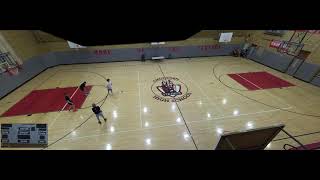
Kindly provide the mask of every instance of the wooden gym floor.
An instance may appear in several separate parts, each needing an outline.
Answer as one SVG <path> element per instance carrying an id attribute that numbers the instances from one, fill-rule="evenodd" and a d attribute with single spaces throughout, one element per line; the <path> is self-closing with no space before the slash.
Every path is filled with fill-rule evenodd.
<path id="1" fill-rule="evenodd" d="M 0 117 L 0 123 L 47 123 L 49 128 L 49 150 L 54 149 L 68 150 L 72 149 L 125 150 L 148 149 L 211 150 L 217 142 L 219 134 L 223 132 L 242 130 L 267 126 L 282 123 L 286 125 L 285 130 L 293 135 L 304 144 L 308 144 L 320 141 L 320 89 L 314 86 L 272 69 L 243 58 L 225 57 L 212 57 L 185 59 L 166 60 L 159 62 L 146 61 L 122 62 L 94 64 L 66 65 L 48 69 L 7 96 L 0 101 L 0 114 L 3 113 L 33 90 L 78 86 L 81 82 L 86 81 L 88 85 L 93 85 L 91 92 L 80 109 L 76 112 L 54 112 L 35 114 L 31 116 L 24 116 Z M 291 83 L 296 86 L 250 91 L 231 78 L 227 74 L 252 72 L 265 71 Z M 179 79 L 183 93 L 187 91 L 192 94 L 181 102 L 164 102 L 154 98 L 157 89 L 154 80 L 162 77 L 174 77 Z M 267 150 L 281 150 L 285 143 L 297 146 L 299 145 L 287 137 L 288 136 L 281 132 L 268 146 Z M 90 106 L 93 103 L 98 103 L 108 119 L 107 123 L 98 124 L 96 118 L 92 113 Z M 107 92 L 105 88 L 105 78 L 109 78 L 113 81 L 114 94 L 107 97 Z"/>

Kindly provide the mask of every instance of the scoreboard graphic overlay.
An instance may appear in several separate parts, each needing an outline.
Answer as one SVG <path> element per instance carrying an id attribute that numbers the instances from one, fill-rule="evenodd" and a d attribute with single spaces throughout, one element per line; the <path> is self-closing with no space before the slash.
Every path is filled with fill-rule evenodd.
<path id="1" fill-rule="evenodd" d="M 1 124 L 1 147 L 23 147 L 21 148 L 30 147 L 46 147 L 48 143 L 48 135 L 47 124 Z"/>

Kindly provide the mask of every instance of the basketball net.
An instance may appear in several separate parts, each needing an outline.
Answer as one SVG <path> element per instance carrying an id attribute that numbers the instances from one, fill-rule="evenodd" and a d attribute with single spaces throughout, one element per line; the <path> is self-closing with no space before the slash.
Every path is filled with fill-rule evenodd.
<path id="1" fill-rule="evenodd" d="M 283 42 L 283 44 L 282 42 L 278 48 L 278 51 L 281 53 L 288 53 L 289 48 L 289 44 L 285 42 Z"/>

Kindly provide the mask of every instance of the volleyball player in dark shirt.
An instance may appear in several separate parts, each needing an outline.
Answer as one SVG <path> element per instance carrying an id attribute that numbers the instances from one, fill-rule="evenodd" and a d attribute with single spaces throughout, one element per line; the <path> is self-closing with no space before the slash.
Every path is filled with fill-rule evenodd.
<path id="1" fill-rule="evenodd" d="M 83 82 L 79 87 L 79 88 L 84 94 L 86 96 L 89 94 L 88 91 L 86 91 L 85 85 L 86 87 L 86 82 Z"/>
<path id="2" fill-rule="evenodd" d="M 74 110 L 72 111 L 76 111 L 75 105 L 74 104 L 70 97 L 69 98 L 68 94 L 65 93 L 64 96 L 65 94 L 65 99 L 68 105 L 70 106 L 69 111 L 72 109 Z"/>
<path id="3" fill-rule="evenodd" d="M 92 104 L 92 110 L 95 114 L 98 120 L 98 123 L 101 124 L 100 117 L 99 119 L 100 116 L 104 119 L 105 123 L 107 120 L 104 116 L 99 106 L 96 106 L 96 104 Z"/>

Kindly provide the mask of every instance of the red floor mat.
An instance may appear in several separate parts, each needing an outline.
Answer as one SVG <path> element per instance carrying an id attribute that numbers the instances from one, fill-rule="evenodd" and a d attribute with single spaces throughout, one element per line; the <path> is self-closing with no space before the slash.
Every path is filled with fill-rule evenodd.
<path id="1" fill-rule="evenodd" d="M 66 102 L 64 98 L 64 93 L 67 93 L 71 97 L 73 93 L 75 95 L 71 98 L 75 105 L 77 109 L 81 107 L 87 97 L 76 87 L 69 87 L 67 88 L 46 89 L 42 90 L 34 90 L 4 113 L 2 116 L 3 117 L 22 115 L 41 113 L 52 112 L 59 111 L 65 106 Z M 87 86 L 86 89 L 90 92 L 93 86 Z M 68 110 L 69 106 L 67 105 L 64 110 Z"/>
<path id="2" fill-rule="evenodd" d="M 294 84 L 292 84 L 273 75 L 266 72 L 249 72 L 249 73 L 229 74 L 228 75 L 233 79 L 245 87 L 249 90 L 269 89 L 272 88 L 280 88 L 285 87 L 294 86 Z"/>
<path id="3" fill-rule="evenodd" d="M 228 74 L 231 78 L 235 80 L 243 86 L 247 88 L 249 90 L 254 90 L 261 89 L 257 87 L 251 83 L 250 83 L 243 78 L 237 74 Z"/>

